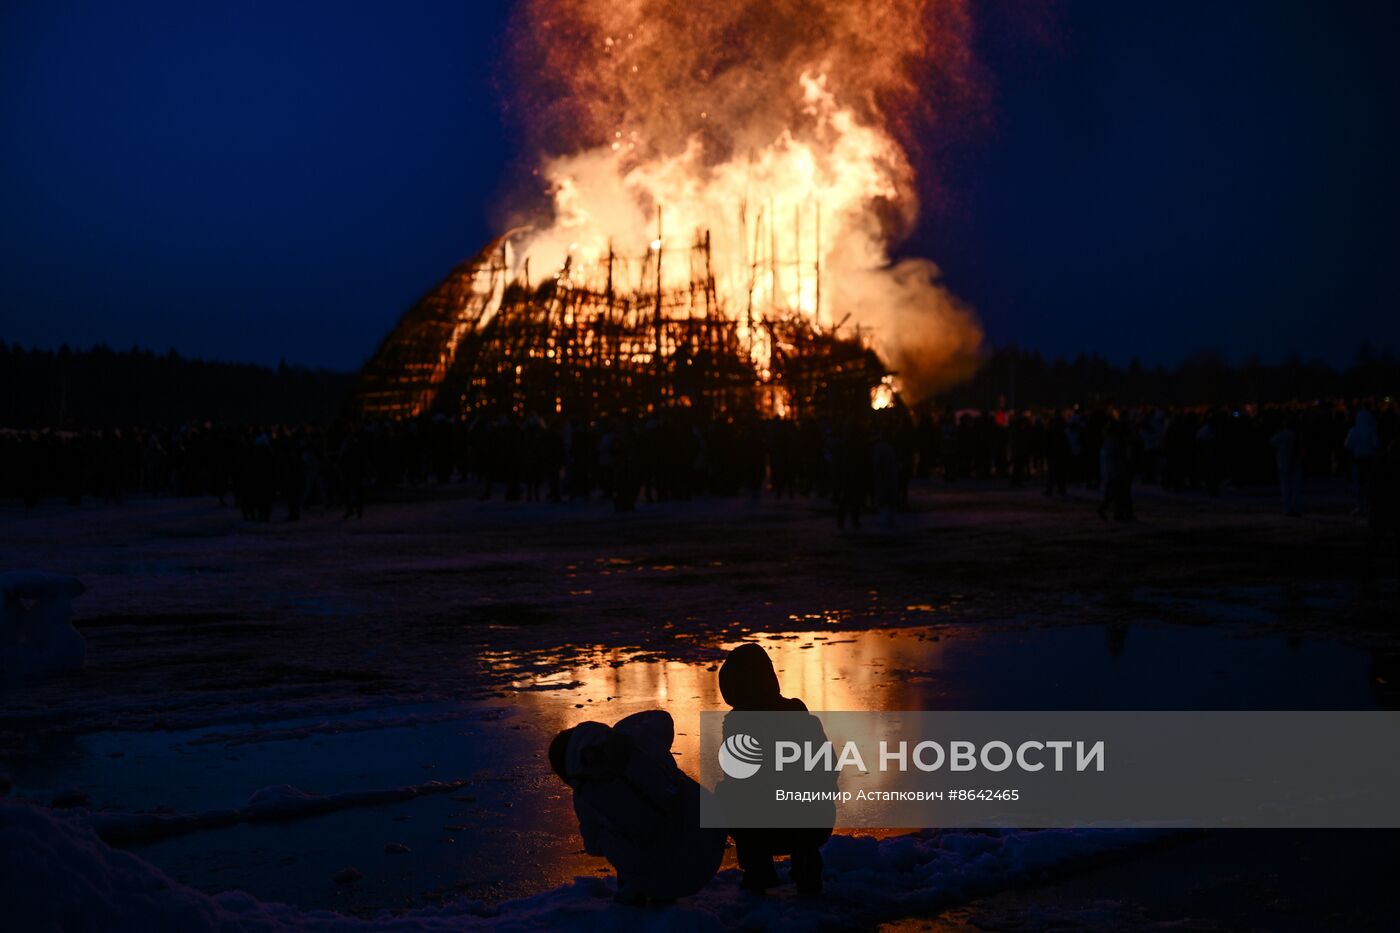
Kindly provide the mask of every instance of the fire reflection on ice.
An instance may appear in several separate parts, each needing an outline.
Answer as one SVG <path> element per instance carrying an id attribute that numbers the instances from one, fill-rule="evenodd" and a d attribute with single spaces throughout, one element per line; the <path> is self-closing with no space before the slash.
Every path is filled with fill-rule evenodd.
<path id="1" fill-rule="evenodd" d="M 1188 627 L 1158 624 L 989 629 L 950 625 L 862 630 L 816 629 L 832 622 L 821 612 L 796 619 L 807 631 L 744 638 L 761 644 L 773 658 L 785 696 L 797 696 L 815 711 L 979 709 L 1197 709 L 1264 708 L 1273 705 L 1323 709 L 1369 709 L 1394 701 L 1382 691 L 1386 678 L 1372 679 L 1377 663 L 1356 647 L 1328 641 L 1259 636 L 1230 626 Z M 718 689 L 717 672 L 724 655 L 742 641 L 723 635 L 706 639 L 667 638 L 665 652 L 648 647 L 552 649 L 535 653 L 499 652 L 486 659 L 494 668 L 515 671 L 509 701 L 544 731 L 563 729 L 589 719 L 612 722 L 643 709 L 666 708 L 676 720 L 678 759 L 689 772 L 697 773 L 699 712 L 727 710 Z M 908 612 L 936 614 L 940 606 L 911 603 Z M 1202 658 L 1223 676 L 1200 677 Z"/>
<path id="2" fill-rule="evenodd" d="M 661 708 L 670 712 L 676 723 L 675 751 L 683 769 L 698 775 L 699 713 L 727 710 L 718 688 L 718 668 L 725 654 L 746 640 L 762 644 L 774 661 L 784 695 L 801 698 L 810 709 L 829 711 L 920 708 L 930 678 L 907 675 L 911 670 L 926 671 L 940 667 L 943 644 L 932 630 L 895 629 L 846 633 L 810 632 L 678 646 L 694 659 L 680 661 L 643 648 L 610 648 L 599 645 L 564 651 L 530 654 L 508 651 L 489 652 L 482 657 L 493 666 L 522 671 L 511 683 L 517 702 L 525 706 L 529 715 L 548 731 L 568 728 L 588 719 L 610 723 L 644 709 Z"/>

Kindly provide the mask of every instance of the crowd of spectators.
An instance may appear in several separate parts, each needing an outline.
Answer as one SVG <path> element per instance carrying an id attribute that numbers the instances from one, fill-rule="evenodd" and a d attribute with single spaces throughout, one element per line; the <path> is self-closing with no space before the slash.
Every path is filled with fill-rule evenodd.
<path id="1" fill-rule="evenodd" d="M 32 507 L 45 497 L 117 503 L 130 496 L 209 496 L 239 509 L 248 521 L 297 520 L 306 508 L 335 509 L 347 516 L 362 514 L 366 497 L 433 486 L 457 486 L 481 498 L 553 502 L 603 496 L 624 512 L 644 501 L 761 494 L 831 498 L 843 525 L 873 511 L 886 519 L 907 505 L 911 479 L 1002 481 L 1014 487 L 1033 485 L 1049 496 L 1077 486 L 1102 492 L 1101 516 L 1131 520 L 1133 483 L 1154 484 L 1169 492 L 1218 496 L 1223 488 L 1281 486 L 1285 511 L 1297 512 L 1297 485 L 1309 477 L 1346 477 L 1357 492 L 1357 512 L 1366 511 L 1374 466 L 1400 435 L 1400 413 L 1392 401 L 1369 399 L 1262 406 L 1138 407 L 1077 407 L 1061 410 L 991 411 L 890 408 L 838 420 L 698 419 L 689 408 L 585 422 L 563 418 L 485 414 L 330 427 L 192 423 L 173 428 L 0 431 L 0 496 Z"/>

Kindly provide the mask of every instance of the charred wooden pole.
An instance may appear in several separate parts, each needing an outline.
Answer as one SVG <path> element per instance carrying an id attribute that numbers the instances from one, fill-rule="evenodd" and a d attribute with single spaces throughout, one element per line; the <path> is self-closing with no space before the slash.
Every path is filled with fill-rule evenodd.
<path id="1" fill-rule="evenodd" d="M 814 268 L 815 280 L 814 320 L 818 328 L 820 328 L 821 316 L 821 269 L 822 251 L 821 228 L 821 205 L 818 200 L 816 207 L 815 231 L 816 237 L 816 244 Z"/>
<path id="2" fill-rule="evenodd" d="M 611 238 L 609 238 L 607 265 L 606 295 L 608 302 L 608 307 L 609 313 L 611 313 L 614 296 L 613 271 L 614 255 L 613 247 Z"/>
<path id="3" fill-rule="evenodd" d="M 653 360 L 659 372 L 661 365 L 662 340 L 663 324 L 662 295 L 663 278 L 662 273 L 663 245 L 662 209 L 658 203 L 656 211 L 657 217 L 657 230 L 655 268 L 655 283 L 656 287 L 655 306 L 655 347 Z"/>
<path id="4" fill-rule="evenodd" d="M 748 350 L 751 357 L 755 346 L 753 300 L 758 272 L 758 263 L 760 236 L 763 214 L 761 207 L 755 224 L 752 251 L 749 257 L 748 270 L 749 274 L 748 283 L 748 297 L 746 321 L 746 329 L 748 340 Z"/>
<path id="5" fill-rule="evenodd" d="M 801 251 L 801 209 L 799 203 L 794 210 L 794 244 L 795 253 L 794 266 L 796 277 L 797 308 L 800 314 L 802 303 L 802 274 Z"/>
<path id="6" fill-rule="evenodd" d="M 776 309 L 778 302 L 778 290 L 779 274 L 777 252 L 777 228 L 776 217 L 772 202 L 770 198 L 769 213 L 769 224 L 770 238 L 769 251 L 770 273 L 770 308 Z"/>
<path id="7" fill-rule="evenodd" d="M 717 296 L 715 286 L 715 281 L 712 269 L 711 232 L 707 229 L 705 233 L 704 247 L 706 276 L 705 285 L 706 318 L 710 319 L 717 305 Z"/>

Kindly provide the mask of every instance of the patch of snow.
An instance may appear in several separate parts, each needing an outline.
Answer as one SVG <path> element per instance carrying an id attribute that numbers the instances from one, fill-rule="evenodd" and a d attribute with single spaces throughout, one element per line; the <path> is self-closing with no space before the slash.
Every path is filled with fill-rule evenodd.
<path id="1" fill-rule="evenodd" d="M 299 819 L 349 808 L 403 801 L 430 794 L 451 792 L 471 784 L 471 780 L 460 779 L 452 781 L 435 781 L 393 788 L 353 791 L 324 795 L 307 792 L 290 785 L 279 785 L 262 788 L 251 795 L 245 807 L 205 811 L 194 813 L 160 812 L 118 813 L 98 811 L 91 814 L 90 823 L 104 840 L 120 844 L 146 841 L 204 829 L 229 826 L 245 822 L 266 822 Z"/>
<path id="2" fill-rule="evenodd" d="M 23 802 L 0 801 L 0 896 L 14 929 L 179 931 L 183 933 L 290 930 L 311 933 L 363 933 L 369 931 L 531 930 L 564 927 L 598 931 L 655 929 L 708 930 L 735 928 L 796 930 L 867 925 L 883 919 L 930 913 L 1076 862 L 1129 851 L 1163 836 L 1161 832 L 1110 830 L 1056 830 L 980 832 L 922 832 L 879 840 L 869 837 L 834 836 L 824 849 L 828 881 L 825 896 L 806 900 L 783 889 L 776 895 L 756 896 L 739 889 L 737 871 L 723 871 L 698 894 L 665 908 L 638 909 L 614 905 L 612 879 L 586 878 L 528 898 L 491 906 L 470 900 L 407 912 L 384 912 L 367 920 L 261 901 L 239 891 L 208 895 L 177 883 L 141 858 L 106 846 L 82 820 Z"/>

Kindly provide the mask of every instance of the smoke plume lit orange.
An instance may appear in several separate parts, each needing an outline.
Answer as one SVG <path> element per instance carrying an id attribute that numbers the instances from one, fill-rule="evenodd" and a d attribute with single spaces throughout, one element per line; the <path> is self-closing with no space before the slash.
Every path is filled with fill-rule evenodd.
<path id="1" fill-rule="evenodd" d="M 910 230 L 919 210 L 914 165 L 900 137 L 911 118 L 937 131 L 938 97 L 971 74 L 967 0 L 732 0 L 722 3 L 687 0 L 523 0 L 512 43 L 521 99 L 544 155 L 540 173 L 552 197 L 552 216 L 528 233 L 514 254 L 541 272 L 568 268 L 571 279 L 593 281 L 606 272 L 608 256 L 662 256 L 664 285 L 683 288 L 691 281 L 690 246 L 709 232 L 717 294 L 733 314 L 748 307 L 800 312 L 827 326 L 862 326 L 908 396 L 919 398 L 968 375 L 975 366 L 982 333 L 968 309 L 943 287 L 937 267 L 924 258 L 890 262 L 890 247 Z M 637 264 L 613 274 L 640 274 Z"/>

